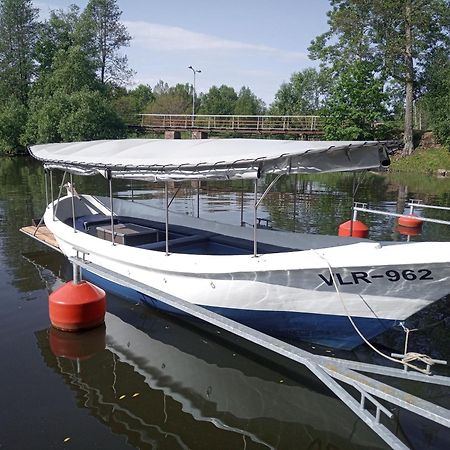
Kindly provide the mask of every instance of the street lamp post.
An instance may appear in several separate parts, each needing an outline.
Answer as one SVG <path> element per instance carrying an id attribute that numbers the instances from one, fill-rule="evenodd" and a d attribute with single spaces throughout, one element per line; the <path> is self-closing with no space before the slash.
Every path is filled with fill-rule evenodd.
<path id="1" fill-rule="evenodd" d="M 197 73 L 201 73 L 201 70 L 194 69 L 192 66 L 188 66 L 188 69 L 192 70 L 193 74 L 193 85 L 192 104 L 192 125 L 194 125 L 195 108 L 195 104 L 196 86 L 196 75 Z"/>

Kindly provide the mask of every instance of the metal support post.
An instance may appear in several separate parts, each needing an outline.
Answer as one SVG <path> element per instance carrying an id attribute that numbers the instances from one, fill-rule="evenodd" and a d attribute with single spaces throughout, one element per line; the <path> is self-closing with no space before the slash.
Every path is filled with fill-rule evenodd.
<path id="1" fill-rule="evenodd" d="M 45 189 L 46 207 L 47 208 L 49 204 L 48 187 L 48 170 L 46 169 L 44 169 L 44 175 Z"/>
<path id="2" fill-rule="evenodd" d="M 51 196 L 52 208 L 53 206 L 54 193 L 53 190 L 53 181 L 52 170 L 50 170 L 50 184 Z M 53 210 L 53 221 L 55 220 L 55 216 L 54 209 Z"/>
<path id="3" fill-rule="evenodd" d="M 74 195 L 73 174 L 71 172 L 70 176 L 71 194 L 71 198 L 72 216 L 72 220 L 74 233 L 76 233 L 76 221 L 75 214 Z"/>
<path id="4" fill-rule="evenodd" d="M 75 263 L 75 261 L 72 261 L 73 277 L 73 284 L 79 284 L 81 280 L 81 270 L 80 266 Z"/>
<path id="5" fill-rule="evenodd" d="M 169 254 L 169 243 L 168 245 L 169 237 L 169 209 L 168 188 L 168 183 L 166 180 L 165 185 L 165 231 L 166 251 L 166 256 L 170 255 Z"/>
<path id="6" fill-rule="evenodd" d="M 111 221 L 111 240 L 113 245 L 115 245 L 115 241 L 114 218 L 113 200 L 112 179 L 112 174 L 110 170 L 107 170 L 107 177 L 109 184 L 110 203 Z"/>
<path id="7" fill-rule="evenodd" d="M 256 178 L 254 182 L 254 204 L 253 225 L 253 234 L 254 246 L 253 244 L 254 249 L 253 256 L 257 258 L 257 219 L 258 197 L 258 179 Z"/>
<path id="8" fill-rule="evenodd" d="M 56 207 L 53 208 L 53 220 L 55 220 L 55 216 L 56 216 L 59 204 L 59 201 L 62 193 L 62 189 L 63 189 L 67 172 L 65 170 L 63 176 L 63 177 L 59 190 Z"/>
<path id="9" fill-rule="evenodd" d="M 199 218 L 200 206 L 200 180 L 197 180 L 197 218 Z"/>

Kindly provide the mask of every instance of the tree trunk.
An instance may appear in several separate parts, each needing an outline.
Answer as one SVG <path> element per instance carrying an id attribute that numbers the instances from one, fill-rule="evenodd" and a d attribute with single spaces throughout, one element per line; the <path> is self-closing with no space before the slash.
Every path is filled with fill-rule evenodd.
<path id="1" fill-rule="evenodd" d="M 405 109 L 404 132 L 404 144 L 403 155 L 406 156 L 411 154 L 414 148 L 413 139 L 413 106 L 414 84 L 414 72 L 412 48 L 412 35 L 411 12 L 411 2 L 408 0 L 405 6 L 405 69 Z"/>

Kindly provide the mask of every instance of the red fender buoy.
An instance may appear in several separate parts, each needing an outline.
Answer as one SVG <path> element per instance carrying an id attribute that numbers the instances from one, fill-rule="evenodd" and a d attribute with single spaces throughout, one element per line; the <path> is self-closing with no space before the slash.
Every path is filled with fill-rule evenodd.
<path id="1" fill-rule="evenodd" d="M 350 220 L 345 222 L 339 226 L 338 232 L 338 236 L 344 237 L 345 236 L 349 236 L 363 238 L 368 238 L 369 228 L 362 222 L 357 220 L 355 221 Z"/>
<path id="2" fill-rule="evenodd" d="M 106 330 L 105 326 L 99 326 L 94 329 L 82 332 L 70 332 L 62 331 L 53 327 L 50 327 L 49 334 L 49 342 L 51 351 L 55 356 L 75 360 L 86 360 L 105 349 L 106 343 Z"/>
<path id="3" fill-rule="evenodd" d="M 421 231 L 421 227 L 416 227 L 416 228 L 401 226 L 397 226 L 397 230 L 400 234 L 408 236 L 415 236 L 419 235 Z"/>
<path id="4" fill-rule="evenodd" d="M 422 220 L 413 215 L 406 215 L 408 216 L 403 216 L 398 218 L 398 224 L 403 227 L 415 228 L 419 228 L 422 226 L 423 222 Z"/>
<path id="5" fill-rule="evenodd" d="M 60 287 L 49 296 L 49 314 L 52 325 L 58 329 L 66 331 L 76 331 L 93 328 L 104 323 L 104 318 L 106 310 L 106 296 L 103 290 L 86 281 L 82 281 L 76 284 L 69 282 Z"/>

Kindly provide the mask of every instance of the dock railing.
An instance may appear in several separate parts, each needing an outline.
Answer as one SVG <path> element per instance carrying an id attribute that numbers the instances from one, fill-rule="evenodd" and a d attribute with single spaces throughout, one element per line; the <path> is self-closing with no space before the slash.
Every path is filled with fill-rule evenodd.
<path id="1" fill-rule="evenodd" d="M 353 208 L 353 221 L 357 221 L 357 212 L 363 212 L 373 214 L 400 218 L 403 217 L 408 218 L 409 216 L 414 214 L 414 210 L 418 208 L 426 208 L 446 211 L 450 211 L 450 207 L 447 207 L 431 205 L 422 204 L 420 200 L 411 199 L 406 205 L 410 208 L 409 215 L 371 209 L 367 207 L 367 203 L 355 202 Z M 418 216 L 422 222 L 428 222 L 437 224 L 450 225 L 450 221 L 443 220 L 424 217 Z"/>

